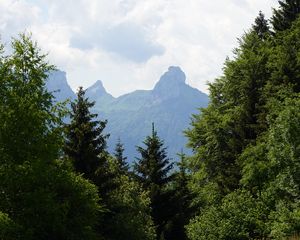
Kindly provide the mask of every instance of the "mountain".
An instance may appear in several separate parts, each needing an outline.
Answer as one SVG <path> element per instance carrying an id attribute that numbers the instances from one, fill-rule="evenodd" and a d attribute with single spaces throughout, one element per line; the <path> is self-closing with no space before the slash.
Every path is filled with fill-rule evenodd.
<path id="1" fill-rule="evenodd" d="M 66 72 L 65 72 L 58 70 L 56 71 L 52 71 L 48 76 L 48 78 L 46 82 L 46 88 L 53 94 L 57 101 L 64 101 L 67 99 L 72 100 L 76 98 L 76 96 L 68 84 L 66 76 Z"/>
<path id="2" fill-rule="evenodd" d="M 178 67 L 171 66 L 161 77 L 155 86 L 152 90 L 138 90 L 115 98 L 106 91 L 101 81 L 98 81 L 86 90 L 86 96 L 91 100 L 96 102 L 93 111 L 99 114 L 99 118 L 108 120 L 106 131 L 111 134 L 108 143 L 109 151 L 112 152 L 119 136 L 125 147 L 125 154 L 132 163 L 137 155 L 136 150 L 136 145 L 141 145 L 146 136 L 150 134 L 153 121 L 159 136 L 164 140 L 169 156 L 175 160 L 177 159 L 176 154 L 182 151 L 187 152 L 185 148 L 186 142 L 183 131 L 189 126 L 191 115 L 197 113 L 199 108 L 207 106 L 209 100 L 207 95 L 194 88 L 190 87 L 186 82 L 186 77 L 183 71 Z M 62 90 L 58 93 L 57 99 L 61 100 L 67 97 L 74 98 L 65 85 L 66 81 L 64 73 L 64 79 L 60 78 Z M 59 89 L 57 77 L 55 87 Z"/>
<path id="3" fill-rule="evenodd" d="M 110 108 L 111 104 L 113 104 L 113 103 L 115 99 L 111 94 L 107 93 L 101 81 L 99 80 L 90 87 L 86 89 L 86 95 L 91 101 L 95 101 L 95 107 L 94 105 L 95 110 L 99 111 L 100 112 L 104 111 Z"/>

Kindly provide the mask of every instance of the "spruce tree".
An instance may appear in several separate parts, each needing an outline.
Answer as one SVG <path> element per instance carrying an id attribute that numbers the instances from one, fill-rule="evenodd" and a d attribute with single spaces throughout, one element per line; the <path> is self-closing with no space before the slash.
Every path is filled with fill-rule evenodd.
<path id="1" fill-rule="evenodd" d="M 72 111 L 71 112 L 71 123 L 66 126 L 66 141 L 64 149 L 65 153 L 72 161 L 76 172 L 83 174 L 85 178 L 89 179 L 96 183 L 96 172 L 105 165 L 106 157 L 106 139 L 109 137 L 103 131 L 106 125 L 107 121 L 102 121 L 94 120 L 98 115 L 90 112 L 90 108 L 94 106 L 94 102 L 90 102 L 85 96 L 85 92 L 81 86 L 77 93 L 77 100 L 71 104 Z"/>
<path id="2" fill-rule="evenodd" d="M 285 30 L 289 28 L 294 20 L 296 20 L 299 15 L 300 11 L 300 0 L 285 0 L 283 1 L 279 1 L 279 5 L 280 5 L 279 9 L 274 9 L 274 13 L 272 19 L 271 17 L 271 22 L 275 31 L 276 32 Z"/>
<path id="3" fill-rule="evenodd" d="M 127 158 L 127 157 L 124 156 L 124 146 L 121 142 L 120 138 L 119 137 L 117 143 L 115 147 L 114 155 L 117 161 L 119 169 L 121 172 L 122 173 L 127 173 L 129 169 L 128 163 L 126 162 Z"/>
<path id="4" fill-rule="evenodd" d="M 172 214 L 169 207 L 170 205 L 170 193 L 167 189 L 167 187 L 172 178 L 170 174 L 170 170 L 172 169 L 173 165 L 170 160 L 167 156 L 166 149 L 162 140 L 158 136 L 152 123 L 152 134 L 149 136 L 147 136 L 144 142 L 145 148 L 138 146 L 137 149 L 141 156 L 138 160 L 134 167 L 137 177 L 141 183 L 144 188 L 149 191 L 150 195 L 152 212 L 152 216 L 156 229 L 158 239 L 164 239 L 164 230 Z"/>

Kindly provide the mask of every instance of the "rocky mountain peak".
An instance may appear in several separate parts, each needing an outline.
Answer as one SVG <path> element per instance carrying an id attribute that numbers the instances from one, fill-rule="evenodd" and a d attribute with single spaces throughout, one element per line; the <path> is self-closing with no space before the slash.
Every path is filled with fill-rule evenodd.
<path id="1" fill-rule="evenodd" d="M 94 84 L 87 89 L 87 93 L 88 92 L 91 94 L 96 94 L 94 93 L 101 94 L 105 94 L 107 93 L 105 88 L 104 88 L 103 84 L 101 80 L 97 80 Z"/>
<path id="2" fill-rule="evenodd" d="M 50 72 L 47 78 L 46 84 L 46 88 L 53 94 L 57 101 L 63 101 L 67 99 L 69 99 L 71 100 L 75 98 L 75 94 L 74 93 L 68 84 L 66 76 L 66 72 L 58 70 L 56 70 Z"/>
<path id="3" fill-rule="evenodd" d="M 167 69 L 169 70 L 163 74 L 160 79 L 157 83 L 154 88 L 154 92 L 160 95 L 165 94 L 170 95 L 177 94 L 184 85 L 185 87 L 186 76 L 184 72 L 182 71 L 180 67 L 175 66 L 171 66 Z"/>

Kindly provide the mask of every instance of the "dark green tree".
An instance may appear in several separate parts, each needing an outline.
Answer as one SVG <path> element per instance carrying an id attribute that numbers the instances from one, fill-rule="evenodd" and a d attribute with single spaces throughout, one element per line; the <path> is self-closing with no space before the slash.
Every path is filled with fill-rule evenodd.
<path id="1" fill-rule="evenodd" d="M 300 23 L 299 19 L 294 21 L 290 28 L 284 31 L 280 34 L 276 35 L 272 43 L 272 47 L 269 48 L 270 54 L 270 60 L 268 66 L 269 66 L 268 70 L 272 73 L 272 78 L 270 79 L 269 88 L 264 90 L 270 97 L 275 92 L 290 85 L 293 87 L 293 91 L 300 92 L 300 72 L 299 68 L 300 64 L 298 60 L 298 53 L 300 49 L 300 45 L 299 41 L 300 33 L 299 26 L 300 28 Z"/>
<path id="2" fill-rule="evenodd" d="M 276 9 L 272 10 L 274 11 L 271 21 L 273 28 L 276 32 L 285 30 L 289 28 L 292 24 L 292 22 L 298 18 L 300 11 L 300 1 L 298 0 L 282 0 L 284 1 L 279 1 L 279 5 L 280 5 L 279 9 Z"/>
<path id="3" fill-rule="evenodd" d="M 115 147 L 114 155 L 118 163 L 120 171 L 123 173 L 127 173 L 129 169 L 129 166 L 127 162 L 126 163 L 127 157 L 124 156 L 124 146 L 121 142 L 120 138 L 119 137 Z"/>
<path id="4" fill-rule="evenodd" d="M 188 187 L 188 183 L 190 179 L 190 175 L 188 174 L 187 165 L 186 167 L 187 161 L 187 157 L 182 151 L 179 155 L 179 162 L 177 162 L 178 170 L 173 174 L 173 178 L 170 184 L 170 190 L 173 192 L 169 207 L 172 211 L 172 216 L 169 221 L 168 227 L 165 234 L 165 239 L 176 240 L 183 240 L 188 239 L 186 233 L 185 227 L 189 222 L 193 215 L 196 209 L 192 205 L 192 200 L 194 196 Z"/>
<path id="5" fill-rule="evenodd" d="M 164 144 L 162 140 L 158 137 L 157 133 L 154 128 L 154 124 L 152 124 L 152 134 L 146 137 L 144 142 L 145 148 L 138 146 L 136 150 L 140 153 L 141 157 L 137 158 L 137 162 L 135 163 L 134 167 L 138 180 L 142 184 L 143 188 L 149 191 L 151 203 L 152 212 L 152 216 L 156 229 L 158 239 L 164 239 L 165 237 L 164 229 L 165 229 L 172 214 L 169 207 L 170 205 L 170 193 L 167 189 L 167 187 L 170 182 L 172 178 L 170 171 L 173 166 L 167 156 L 166 148 L 163 146 Z"/>
<path id="6" fill-rule="evenodd" d="M 270 32 L 269 23 L 268 25 L 268 20 L 265 19 L 265 15 L 260 11 L 258 16 L 255 20 L 255 22 L 253 26 L 254 31 L 256 32 L 259 37 L 259 38 L 264 39 L 267 37 Z"/>
<path id="7" fill-rule="evenodd" d="M 239 164 L 237 163 L 238 157 L 246 146 L 255 140 L 257 136 L 266 128 L 266 119 L 263 110 L 264 103 L 261 98 L 262 90 L 268 81 L 269 77 L 269 73 L 266 67 L 269 57 L 269 53 L 265 48 L 265 42 L 259 37 L 255 31 L 251 30 L 242 37 L 239 42 L 240 46 L 233 51 L 235 55 L 233 60 L 226 59 L 224 70 L 224 75 L 209 85 L 211 102 L 207 108 L 201 110 L 201 114 L 195 115 L 191 123 L 192 128 L 186 132 L 189 139 L 189 146 L 194 150 L 195 154 L 190 160 L 193 162 L 190 166 L 192 172 L 202 169 L 203 179 L 197 176 L 199 182 L 200 178 L 205 185 L 201 191 L 209 185 L 204 183 L 208 181 L 217 186 L 219 194 L 225 195 L 239 187 L 239 182 L 241 175 Z M 196 184 L 200 187 L 201 184 Z"/>
<path id="8" fill-rule="evenodd" d="M 106 139 L 109 137 L 103 131 L 106 125 L 107 121 L 99 121 L 94 119 L 98 116 L 90 112 L 90 108 L 94 106 L 94 102 L 90 102 L 85 96 L 85 92 L 81 86 L 77 93 L 77 99 L 71 105 L 72 110 L 70 115 L 71 119 L 71 123 L 66 126 L 66 141 L 64 149 L 65 153 L 71 160 L 74 166 L 76 172 L 84 174 L 84 177 L 91 180 L 95 183 L 97 182 L 96 172 L 103 168 L 105 164 L 107 155 L 106 148 Z"/>

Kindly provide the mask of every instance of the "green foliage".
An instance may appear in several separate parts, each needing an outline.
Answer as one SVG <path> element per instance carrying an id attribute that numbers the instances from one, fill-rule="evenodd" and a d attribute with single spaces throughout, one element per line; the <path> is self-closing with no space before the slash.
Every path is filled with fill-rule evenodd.
<path id="1" fill-rule="evenodd" d="M 96 221 L 96 218 L 100 210 L 98 203 L 99 200 L 96 187 L 73 173 L 68 169 L 64 170 L 62 167 L 53 165 L 46 165 L 40 162 L 33 164 L 28 162 L 20 165 L 5 166 L 5 169 L 1 168 L 0 177 L 5 194 L 2 194 L 0 199 L 1 205 L 1 209 L 5 209 L 16 222 L 23 227 L 21 236 L 27 239 L 93 239 L 93 233 L 92 228 Z"/>
<path id="2" fill-rule="evenodd" d="M 136 174 L 138 180 L 146 191 L 149 191 L 150 196 L 152 213 L 151 213 L 154 223 L 156 227 L 156 231 L 158 239 L 164 239 L 164 230 L 166 227 L 167 222 L 170 217 L 171 213 L 169 207 L 170 196 L 171 192 L 166 188 L 172 177 L 169 172 L 172 168 L 172 164 L 169 163 L 169 159 L 167 157 L 166 149 L 163 145 L 163 141 L 159 138 L 153 124 L 152 129 L 152 136 L 147 136 L 144 142 L 145 148 L 141 147 L 136 147 L 141 156 L 142 157 L 137 159 L 138 161 L 134 166 Z"/>
<path id="3" fill-rule="evenodd" d="M 292 24 L 293 21 L 296 20 L 300 12 L 300 1 L 298 0 L 282 0 L 284 1 L 279 1 L 279 5 L 280 5 L 279 9 L 274 9 L 274 13 L 271 20 L 273 27 L 276 32 L 285 30 L 289 28 Z"/>
<path id="4" fill-rule="evenodd" d="M 14 240 L 21 239 L 20 232 L 21 234 L 21 228 L 10 219 L 8 215 L 2 212 L 0 212 L 0 239 L 3 240 Z"/>
<path id="5" fill-rule="evenodd" d="M 286 239 L 300 232 L 299 222 L 300 172 L 299 154 L 300 137 L 299 64 L 299 27 L 300 21 L 297 17 L 300 8 L 299 1 L 280 2 L 280 10 L 275 10 L 272 22 L 277 34 L 269 35 L 268 24 L 261 13 L 256 20 L 253 29 L 244 35 L 240 40 L 240 45 L 234 52 L 234 59 L 226 61 L 223 76 L 210 85 L 211 102 L 207 109 L 202 109 L 202 115 L 195 115 L 192 120 L 191 127 L 186 133 L 189 138 L 189 145 L 194 151 L 194 155 L 188 158 L 188 165 L 191 175 L 188 185 L 194 196 L 193 203 L 197 208 L 197 216 L 187 226 L 189 239 Z M 262 35 L 262 29 L 266 30 L 266 35 Z"/>
<path id="6" fill-rule="evenodd" d="M 66 154 L 72 161 L 75 169 L 78 173 L 82 173 L 84 177 L 96 183 L 96 171 L 105 171 L 103 170 L 106 160 L 106 140 L 109 136 L 102 133 L 106 125 L 107 121 L 97 121 L 92 119 L 97 118 L 97 114 L 90 113 L 90 109 L 94 104 L 94 102 L 89 102 L 87 98 L 85 98 L 85 92 L 81 86 L 77 93 L 77 98 L 75 102 L 71 103 L 72 111 L 70 115 L 71 119 L 71 123 L 66 126 L 66 141 L 64 150 Z"/>
<path id="7" fill-rule="evenodd" d="M 150 198 L 148 192 L 143 189 L 140 184 L 130 177 L 130 175 L 121 171 L 118 159 L 110 158 L 109 163 L 111 175 L 114 176 L 113 180 L 116 187 L 109 195 L 109 210 L 110 212 L 107 225 L 108 229 L 106 229 L 108 239 L 120 240 L 125 239 L 140 240 L 138 239 L 152 240 L 156 239 L 155 228 L 151 218 Z"/>
<path id="8" fill-rule="evenodd" d="M 36 44 L 31 41 L 29 36 L 25 35 L 20 35 L 20 39 L 13 39 L 12 44 L 13 52 L 10 56 L 4 57 L 1 65 L 0 76 L 1 91 L 0 92 L 0 120 L 1 124 L 0 129 L 0 155 L 9 157 L 9 162 L 21 163 L 28 158 L 35 158 L 35 156 L 40 156 L 46 160 L 51 161 L 57 157 L 57 149 L 61 143 L 61 134 L 59 128 L 53 128 L 59 126 L 60 120 L 56 114 L 60 109 L 52 104 L 52 96 L 44 89 L 45 83 L 44 81 L 48 73 L 53 67 L 45 62 L 45 55 L 42 55 Z"/>
<path id="9" fill-rule="evenodd" d="M 265 234 L 265 208 L 263 203 L 253 198 L 249 192 L 243 191 L 237 191 L 229 194 L 225 197 L 219 205 L 213 205 L 203 209 L 201 215 L 195 218 L 187 227 L 189 239 L 195 240 L 210 239 L 216 240 L 227 239 L 237 240 L 262 238 Z"/>
<path id="10" fill-rule="evenodd" d="M 153 125 L 152 132 L 152 136 L 147 136 L 144 142 L 145 148 L 138 146 L 137 149 L 141 156 L 141 158 L 137 158 L 138 162 L 135 165 L 135 169 L 140 180 L 146 189 L 152 189 L 152 187 L 155 192 L 156 187 L 162 187 L 167 184 L 170 180 L 170 176 L 168 174 L 172 167 L 172 164 L 169 163 L 169 159 L 167 157 L 166 149 L 163 145 L 163 141 L 159 139 L 157 133 L 154 129 L 154 123 Z"/>
<path id="11" fill-rule="evenodd" d="M 267 38 L 270 33 L 270 31 L 269 27 L 268 20 L 265 19 L 265 15 L 260 11 L 258 16 L 255 20 L 255 24 L 253 26 L 253 30 L 255 31 L 259 38 L 263 39 Z"/>
<path id="12" fill-rule="evenodd" d="M 240 47 L 235 50 L 235 59 L 226 61 L 224 69 L 224 76 L 216 80 L 216 83 L 210 84 L 211 98 L 211 102 L 208 108 L 201 110 L 201 115 L 195 115 L 191 123 L 192 128 L 185 132 L 189 139 L 189 146 L 195 150 L 195 154 L 191 159 L 191 171 L 199 171 L 200 168 L 204 168 L 205 176 L 206 180 L 217 185 L 222 195 L 229 193 L 238 187 L 240 178 L 240 168 L 237 159 L 245 147 L 255 139 L 261 130 L 265 128 L 266 121 L 263 109 L 264 103 L 260 96 L 262 95 L 262 90 L 268 78 L 269 74 L 266 68 L 269 55 L 264 43 L 253 30 L 244 36 L 240 41 Z"/>
<path id="13" fill-rule="evenodd" d="M 122 173 L 127 173 L 129 169 L 129 166 L 127 162 L 126 163 L 127 157 L 124 157 L 124 147 L 119 137 L 117 144 L 116 143 L 114 155 L 118 163 L 120 169 Z"/>
<path id="14" fill-rule="evenodd" d="M 96 187 L 74 174 L 68 167 L 61 164 L 61 160 L 57 161 L 60 156 L 63 141 L 61 117 L 64 111 L 59 105 L 54 105 L 52 95 L 45 90 L 45 80 L 49 71 L 54 68 L 46 62 L 45 57 L 28 35 L 22 34 L 19 38 L 12 41 L 12 53 L 7 56 L 1 56 L 0 73 L 0 180 L 0 211 L 5 212 L 1 216 L 1 224 L 6 228 L 1 228 L 0 239 L 94 239 L 93 225 L 100 209 Z"/>
<path id="15" fill-rule="evenodd" d="M 300 92 L 300 84 L 299 55 L 298 53 L 300 49 L 299 36 L 300 38 L 300 19 L 294 22 L 290 29 L 289 29 L 276 35 L 276 39 L 272 40 L 272 45 L 273 45 L 268 66 L 272 74 L 271 77 L 271 82 L 268 91 L 266 91 L 269 95 L 273 95 L 279 89 L 283 86 L 287 87 L 289 85 L 293 86 L 293 91 Z"/>
<path id="16" fill-rule="evenodd" d="M 100 195 L 105 206 L 105 211 L 98 220 L 97 228 L 99 233 L 106 239 L 133 239 L 131 240 L 145 239 L 150 240 L 155 239 L 155 231 L 150 214 L 150 201 L 146 192 L 134 181 L 129 177 L 128 166 L 123 155 L 124 148 L 120 141 L 117 143 L 116 148 L 115 158 L 111 157 L 106 150 L 106 140 L 109 136 L 102 133 L 106 125 L 106 121 L 97 121 L 93 120 L 98 115 L 90 113 L 90 108 L 95 104 L 90 102 L 85 96 L 85 92 L 81 87 L 77 94 L 77 100 L 72 105 L 71 122 L 67 127 L 67 139 L 65 147 L 65 152 L 72 162 L 76 171 L 83 174 L 84 177 L 92 181 L 97 185 Z"/>
<path id="17" fill-rule="evenodd" d="M 186 230 L 185 232 L 185 227 L 189 222 L 190 219 L 193 215 L 195 210 L 191 203 L 194 196 L 188 187 L 188 183 L 190 177 L 187 171 L 186 160 L 186 155 L 182 153 L 178 154 L 179 158 L 180 156 L 180 160 L 177 164 L 179 169 L 173 174 L 173 178 L 171 182 L 169 187 L 169 191 L 172 191 L 171 198 L 168 208 L 172 210 L 172 214 L 169 219 L 167 225 L 165 232 L 165 238 L 175 240 L 182 240 L 187 239 Z"/>

